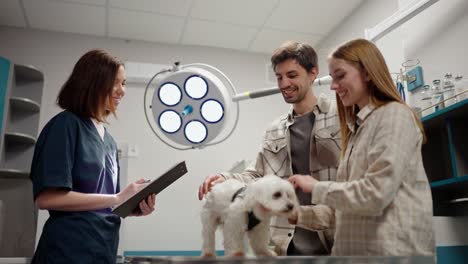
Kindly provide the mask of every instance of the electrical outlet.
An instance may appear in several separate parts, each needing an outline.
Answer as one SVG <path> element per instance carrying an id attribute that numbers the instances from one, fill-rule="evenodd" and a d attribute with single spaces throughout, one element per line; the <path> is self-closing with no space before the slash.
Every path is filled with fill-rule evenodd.
<path id="1" fill-rule="evenodd" d="M 138 157 L 139 155 L 139 150 L 136 144 L 128 144 L 127 156 L 130 157 Z"/>

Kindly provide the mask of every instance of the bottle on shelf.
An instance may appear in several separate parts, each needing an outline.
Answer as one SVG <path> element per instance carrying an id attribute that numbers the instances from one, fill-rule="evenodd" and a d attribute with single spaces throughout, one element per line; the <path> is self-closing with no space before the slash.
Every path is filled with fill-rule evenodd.
<path id="1" fill-rule="evenodd" d="M 432 107 L 432 96 L 431 92 L 430 87 L 429 85 L 424 85 L 420 93 L 420 97 L 419 95 L 420 100 L 419 104 L 421 109 L 421 116 L 423 117 L 430 114 L 434 112 L 434 107 Z"/>
<path id="2" fill-rule="evenodd" d="M 434 109 L 435 112 L 444 108 L 444 95 L 442 90 L 440 86 L 440 79 L 435 79 L 437 80 L 433 80 L 433 84 L 431 88 L 431 98 L 432 96 L 431 104 L 433 105 Z"/>
<path id="3" fill-rule="evenodd" d="M 410 91 L 411 95 L 406 102 L 414 111 L 420 113 L 422 109 L 421 106 L 421 99 L 423 87 Z"/>
<path id="4" fill-rule="evenodd" d="M 461 75 L 457 75 L 455 79 L 454 85 L 455 87 L 456 101 L 459 102 L 460 102 L 468 98 L 468 81 L 467 79 L 463 79 L 463 76 Z"/>
<path id="5" fill-rule="evenodd" d="M 455 90 L 453 77 L 451 73 L 446 73 L 445 76 L 443 83 L 443 96 L 445 101 L 444 102 L 444 106 L 447 107 L 456 103 Z"/>

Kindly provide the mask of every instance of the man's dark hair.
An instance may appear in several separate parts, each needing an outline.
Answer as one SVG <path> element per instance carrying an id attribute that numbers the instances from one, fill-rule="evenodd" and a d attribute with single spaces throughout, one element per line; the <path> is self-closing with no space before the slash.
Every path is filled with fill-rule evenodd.
<path id="1" fill-rule="evenodd" d="M 282 45 L 277 49 L 276 49 L 271 58 L 272 67 L 275 71 L 276 66 L 281 63 L 289 59 L 294 59 L 309 73 L 314 67 L 318 67 L 317 62 L 317 55 L 314 49 L 308 44 L 291 41 L 288 41 Z"/>

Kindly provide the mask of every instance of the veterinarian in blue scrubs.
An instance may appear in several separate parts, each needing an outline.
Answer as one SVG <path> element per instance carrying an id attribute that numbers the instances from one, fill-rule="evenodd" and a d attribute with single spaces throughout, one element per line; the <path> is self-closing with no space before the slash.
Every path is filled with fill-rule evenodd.
<path id="1" fill-rule="evenodd" d="M 121 203 L 146 185 L 140 180 L 129 185 L 121 193 L 119 183 L 119 169 L 116 143 L 103 124 L 109 114 L 114 114 L 125 92 L 125 71 L 121 62 L 103 50 L 92 50 L 81 57 L 75 66 L 71 75 L 63 86 L 57 99 L 58 105 L 65 110 L 52 118 L 44 127 L 37 142 L 31 168 L 31 176 L 35 201 L 39 208 L 49 210 L 50 216 L 45 225 L 37 248 L 32 263 L 116 263 L 116 259 L 119 237 L 120 217 L 111 213 L 111 207 Z M 154 210 L 155 198 L 153 194 L 140 204 L 141 215 L 148 215 Z"/>

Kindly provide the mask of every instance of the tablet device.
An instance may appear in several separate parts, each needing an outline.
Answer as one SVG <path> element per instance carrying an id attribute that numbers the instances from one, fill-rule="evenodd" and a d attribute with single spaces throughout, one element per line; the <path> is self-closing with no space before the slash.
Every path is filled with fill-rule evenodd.
<path id="1" fill-rule="evenodd" d="M 140 202 L 145 199 L 152 194 L 157 194 L 163 190 L 182 176 L 188 172 L 184 160 L 173 167 L 165 173 L 156 179 L 152 181 L 144 188 L 132 196 L 124 202 L 112 209 L 113 213 L 123 218 L 124 218 L 131 214 L 140 210 L 139 205 Z"/>

